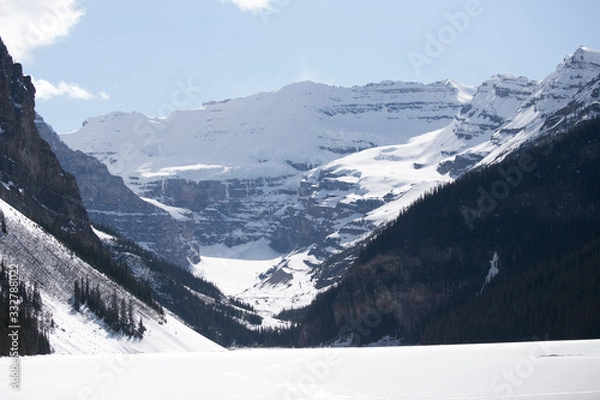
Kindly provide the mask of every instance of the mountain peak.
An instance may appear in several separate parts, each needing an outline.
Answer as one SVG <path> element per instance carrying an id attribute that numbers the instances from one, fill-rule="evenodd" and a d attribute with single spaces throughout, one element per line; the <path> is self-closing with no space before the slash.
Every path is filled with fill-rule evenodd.
<path id="1" fill-rule="evenodd" d="M 600 66 L 600 51 L 589 48 L 588 47 L 580 46 L 574 53 L 567 56 L 563 61 L 560 66 L 580 68 L 589 65 L 596 66 Z"/>
<path id="2" fill-rule="evenodd" d="M 456 89 L 458 92 L 458 100 L 463 103 L 469 102 L 473 97 L 477 91 L 476 87 L 465 85 L 459 82 L 449 78 L 443 81 L 444 86 Z"/>
<path id="3" fill-rule="evenodd" d="M 588 56 L 600 58 L 600 50 L 596 50 L 588 47 L 582 46 L 581 46 L 575 51 L 574 55 L 586 55 Z"/>
<path id="4" fill-rule="evenodd" d="M 539 95 L 545 90 L 555 90 L 554 98 L 547 98 L 543 101 L 550 103 L 550 108 L 552 108 L 556 100 L 564 97 L 573 88 L 580 89 L 586 84 L 599 76 L 600 60 L 600 51 L 595 50 L 581 46 L 574 53 L 567 56 L 562 61 L 557 67 L 554 72 L 541 81 L 542 85 L 541 92 L 537 94 Z M 562 94 L 556 91 L 562 87 Z"/>
<path id="5" fill-rule="evenodd" d="M 326 84 L 315 82 L 311 80 L 305 80 L 298 82 L 292 83 L 284 86 L 279 89 L 273 91 L 273 93 L 284 92 L 290 91 L 304 93 L 316 89 L 328 89 L 332 87 Z"/>
<path id="6" fill-rule="evenodd" d="M 262 274 L 243 283 L 245 299 L 259 292 L 262 299 L 269 285 L 278 299 L 290 299 L 286 306 L 304 304 L 312 296 L 314 287 L 305 285 L 311 275 L 319 288 L 337 280 L 347 260 L 313 273 L 312 267 L 334 254 L 338 254 L 382 224 L 423 193 L 441 181 L 450 180 L 475 166 L 492 162 L 528 140 L 537 137 L 544 124 L 553 129 L 565 114 L 559 114 L 589 82 L 597 79 L 600 68 L 594 64 L 576 65 L 578 58 L 595 60 L 597 52 L 582 48 L 573 57 L 574 66 L 564 65 L 543 82 L 513 75 L 494 75 L 476 89 L 449 79 L 428 84 L 387 80 L 359 86 L 341 87 L 306 81 L 287 85 L 278 90 L 206 105 L 205 109 L 177 113 L 167 120 L 152 120 L 130 114 L 110 114 L 90 121 L 74 134 L 62 136 L 67 144 L 97 158 L 125 181 L 133 192 L 171 211 L 186 237 L 181 236 L 191 258 L 201 259 L 198 249 L 201 245 L 204 264 L 194 263 L 194 268 L 210 277 L 213 266 L 208 258 L 236 260 L 239 246 L 255 246 L 262 252 L 269 247 L 283 256 L 261 259 Z M 138 213 L 118 221 L 118 230 L 131 237 L 143 224 Z M 591 87 L 589 97 L 579 99 L 575 119 L 585 118 L 594 103 Z M 276 310 L 284 301 L 260 300 L 261 311 Z M 209 278 L 219 284 L 223 274 Z"/>

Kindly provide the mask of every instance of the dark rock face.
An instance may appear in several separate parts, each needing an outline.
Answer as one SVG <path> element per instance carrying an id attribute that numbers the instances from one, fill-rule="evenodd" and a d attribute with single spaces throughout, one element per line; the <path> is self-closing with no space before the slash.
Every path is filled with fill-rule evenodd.
<path id="1" fill-rule="evenodd" d="M 200 245 L 208 245 L 223 243 L 230 247 L 246 243 L 264 237 L 274 219 L 278 209 L 278 199 L 270 200 L 265 198 L 266 194 L 278 190 L 277 187 L 285 177 L 280 179 L 263 178 L 242 180 L 236 179 L 221 181 L 212 180 L 196 182 L 177 179 L 169 179 L 164 181 L 152 182 L 143 186 L 140 191 L 144 197 L 162 199 L 165 204 L 189 210 L 193 213 L 193 217 L 188 221 L 183 221 L 193 233 L 193 237 Z"/>
<path id="2" fill-rule="evenodd" d="M 442 82 L 426 85 L 415 83 L 387 82 L 352 88 L 337 88 L 307 82 L 287 86 L 276 93 L 252 96 L 219 103 L 207 103 L 204 111 L 186 111 L 172 121 L 154 121 L 145 116 L 116 113 L 88 120 L 77 134 L 63 136 L 65 143 L 96 158 L 121 177 L 136 194 L 183 210 L 176 223 L 182 231 L 193 234 L 181 239 L 191 247 L 210 246 L 218 243 L 233 246 L 266 239 L 276 251 L 284 253 L 315 244 L 319 247 L 312 254 L 324 259 L 329 256 L 328 250 L 339 248 L 339 241 L 327 237 L 338 230 L 340 219 L 354 215 L 361 216 L 384 201 L 371 199 L 337 207 L 333 204 L 319 205 L 317 199 L 311 198 L 315 191 L 353 191 L 356 187 L 324 175 L 316 187 L 304 187 L 303 179 L 306 173 L 339 157 L 393 142 L 404 142 L 412 135 L 439 128 L 450 122 L 462 106 L 456 87 Z M 114 155 L 120 151 L 117 143 L 126 131 L 135 132 L 139 123 L 153 127 L 154 136 L 152 146 L 140 137 L 132 139 L 139 150 L 139 157 L 122 172 L 112 168 L 119 158 Z M 143 165 L 159 168 L 171 166 L 172 162 L 226 165 L 236 171 L 224 174 L 197 174 L 191 171 L 152 176 L 140 172 Z M 237 153 L 249 134 L 255 139 L 246 145 L 248 154 L 255 154 L 248 161 L 230 159 L 229 151 Z M 84 192 L 84 201 L 90 210 L 99 210 L 98 204 L 89 203 Z M 133 238 L 127 228 L 113 224 L 116 229 Z M 206 149 L 224 153 L 215 160 Z M 273 169 L 266 170 L 263 162 L 272 162 Z M 190 159 L 186 153 L 199 145 Z M 361 234 L 367 232 L 370 226 L 359 228 Z M 172 154 L 172 160 L 164 160 L 165 154 Z M 69 170 L 79 179 L 79 171 Z M 278 143 L 278 148 L 271 148 L 271 143 Z M 93 149 L 88 146 L 93 142 L 97 142 Z"/>
<path id="3" fill-rule="evenodd" d="M 40 136 L 34 122 L 35 118 L 35 89 L 29 76 L 23 76 L 21 65 L 14 63 L 3 43 L 0 41 L 0 182 L 0 197 L 30 218 L 51 231 L 77 235 L 84 240 L 96 243 L 97 239 L 90 227 L 87 213 L 83 205 L 77 184 L 73 176 L 64 171 L 49 145 Z"/>
<path id="4" fill-rule="evenodd" d="M 440 163 L 437 169 L 438 172 L 443 175 L 449 173 L 452 178 L 456 178 L 463 174 L 475 165 L 485 157 L 481 155 L 473 153 L 463 155 L 457 155 L 453 160 L 447 161 Z"/>
<path id="5" fill-rule="evenodd" d="M 335 192 L 349 193 L 359 191 L 356 185 L 336 180 L 336 175 L 328 171 L 324 171 L 313 179 L 305 179 L 300 184 L 296 204 L 287 208 L 276 224 L 270 237 L 270 243 L 272 248 L 282 253 L 290 252 L 296 248 L 302 248 L 316 244 L 309 253 L 323 259 L 330 257 L 329 249 L 342 250 L 338 239 L 327 237 L 335 231 L 334 226 L 341 220 L 359 216 L 364 217 L 371 211 L 383 205 L 384 201 L 380 199 L 361 199 L 347 203 L 337 201 L 333 202 L 326 201 L 328 196 Z M 359 222 L 353 223 L 347 223 L 338 233 L 359 236 L 368 232 L 374 228 L 373 224 Z"/>
<path id="6" fill-rule="evenodd" d="M 581 121 L 567 133 L 551 138 L 545 136 L 516 151 L 497 164 L 468 173 L 461 179 L 416 203 L 366 245 L 350 270 L 331 290 L 318 296 L 306 312 L 307 318 L 301 330 L 300 343 L 304 345 L 316 345 L 336 340 L 355 345 L 371 343 L 387 335 L 402 337 L 409 343 L 422 343 L 422 333 L 428 324 L 454 307 L 461 308 L 466 298 L 474 305 L 464 319 L 478 322 L 483 327 L 494 326 L 485 335 L 463 341 L 476 342 L 527 340 L 534 334 L 524 330 L 524 320 L 532 319 L 530 331 L 547 329 L 551 322 L 557 320 L 556 313 L 550 311 L 548 322 L 538 320 L 541 304 L 554 304 L 546 299 L 554 298 L 571 321 L 575 311 L 588 308 L 577 303 L 582 297 L 578 278 L 588 282 L 591 273 L 557 269 L 553 261 L 569 259 L 564 255 L 578 249 L 595 248 L 587 244 L 600 238 L 600 178 L 600 120 Z M 490 187 L 498 182 L 499 172 L 514 168 L 523 157 L 535 160 L 535 171 L 523 172 L 522 183 L 510 188 L 510 194 L 502 200 L 471 229 L 458 209 L 477 203 L 479 189 Z M 494 282 L 493 294 L 481 290 L 488 282 L 490 257 L 501 255 L 501 278 Z M 570 280 L 560 288 L 573 288 L 577 296 L 565 294 L 569 289 L 559 290 L 535 274 L 536 268 Z M 586 316 L 578 320 L 576 332 L 568 334 L 561 328 L 551 333 L 561 340 L 581 338 L 583 329 L 591 319 Z M 539 301 L 524 301 L 506 293 L 529 293 L 532 289 L 543 291 Z M 445 339 L 449 326 L 461 327 L 462 322 L 449 313 L 448 325 L 436 332 L 443 341 L 449 342 L 456 339 Z M 493 321 L 499 316 L 482 302 L 486 295 L 507 318 L 496 325 Z M 500 334 L 492 331 L 502 324 L 515 324 Z M 569 261 L 569 265 L 584 265 L 580 263 Z M 590 301 L 598 300 L 590 295 Z"/>
<path id="7" fill-rule="evenodd" d="M 185 227 L 179 228 L 167 212 L 142 200 L 131 191 L 123 182 L 122 178 L 111 175 L 106 166 L 93 157 L 87 155 L 79 151 L 74 151 L 64 144 L 54 130 L 38 115 L 35 121 L 38 130 L 42 138 L 48 142 L 65 170 L 74 175 L 80 190 L 83 202 L 88 211 L 90 219 L 94 222 L 114 227 L 122 233 L 126 233 L 129 238 L 154 250 L 160 249 L 161 256 L 182 267 L 188 267 L 188 255 L 181 239 Z"/>

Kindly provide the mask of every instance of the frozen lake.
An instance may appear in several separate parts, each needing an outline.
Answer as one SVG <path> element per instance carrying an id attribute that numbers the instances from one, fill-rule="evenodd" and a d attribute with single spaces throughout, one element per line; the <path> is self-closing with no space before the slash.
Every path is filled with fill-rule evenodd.
<path id="1" fill-rule="evenodd" d="M 9 357 L 0 360 L 0 399 L 161 399 L 465 399 L 600 399 L 600 340 L 591 341 L 539 342 L 500 344 L 372 348 L 266 349 L 189 353 L 88 356 L 45 356 L 21 358 L 20 369 L 21 391 L 9 391 Z"/>

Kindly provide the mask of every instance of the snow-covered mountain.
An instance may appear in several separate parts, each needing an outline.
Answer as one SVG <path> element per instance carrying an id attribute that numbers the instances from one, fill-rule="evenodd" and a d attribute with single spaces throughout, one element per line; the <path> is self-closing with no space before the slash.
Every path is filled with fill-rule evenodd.
<path id="1" fill-rule="evenodd" d="M 72 134 L 62 136 L 63 140 L 71 147 L 93 155 L 105 163 L 113 174 L 123 176 L 127 184 L 139 194 L 145 193 L 150 183 L 172 179 L 182 179 L 191 181 L 276 179 L 293 175 L 337 158 L 342 155 L 385 144 L 403 143 L 415 135 L 447 125 L 471 94 L 472 88 L 462 87 L 451 81 L 427 85 L 409 83 L 389 82 L 348 89 L 307 82 L 291 85 L 272 93 L 263 93 L 239 99 L 207 103 L 202 109 L 176 112 L 165 120 L 151 119 L 142 114 L 115 113 L 85 121 L 82 128 Z"/>
<path id="2" fill-rule="evenodd" d="M 207 103 L 202 109 L 176 112 L 166 119 L 153 119 L 138 113 L 115 113 L 87 120 L 79 130 L 61 137 L 71 147 L 96 157 L 143 199 L 166 210 L 182 227 L 181 239 L 198 252 L 188 259 L 198 273 L 217 283 L 224 292 L 250 301 L 266 314 L 307 304 L 321 289 L 340 279 L 352 258 L 351 248 L 428 190 L 443 182 L 451 181 L 469 169 L 494 162 L 537 136 L 557 132 L 574 122 L 600 115 L 600 52 L 582 47 L 562 61 L 553 73 L 541 81 L 498 74 L 474 89 L 449 80 L 428 85 L 414 83 L 388 82 L 344 89 L 308 82 L 291 85 L 271 93 L 263 93 L 245 98 Z M 337 254 L 337 261 L 321 264 Z"/>
<path id="3" fill-rule="evenodd" d="M 163 209 L 143 200 L 137 196 L 126 186 L 121 178 L 110 174 L 105 166 L 93 157 L 71 149 L 60 140 L 59 136 L 44 120 L 40 115 L 36 115 L 35 124 L 40 135 L 50 146 L 66 172 L 77 174 L 76 179 L 83 203 L 90 217 L 96 224 L 105 226 L 114 225 L 115 220 L 119 220 L 119 227 L 127 232 L 129 238 L 143 244 L 147 247 L 160 249 L 161 256 L 178 265 L 187 265 L 186 244 L 180 240 L 180 232 L 183 228 L 173 221 L 169 213 Z"/>
<path id="4" fill-rule="evenodd" d="M 223 350 L 220 346 L 193 331 L 155 301 L 150 285 L 136 278 L 126 265 L 113 259 L 92 227 L 75 178 L 64 170 L 49 144 L 41 138 L 35 123 L 35 90 L 30 77 L 23 75 L 22 66 L 14 62 L 0 39 L 0 274 L 1 330 L 0 354 L 7 355 L 14 342 L 19 343 L 19 354 L 56 352 L 66 354 L 121 352 Z M 18 340 L 7 341 L 8 329 L 19 331 Z M 80 301 L 83 291 L 76 289 L 76 284 L 83 288 L 85 282 L 86 301 Z"/>
<path id="5" fill-rule="evenodd" d="M 169 312 L 162 316 L 132 295 L 122 287 L 73 254 L 71 250 L 35 223 L 0 199 L 0 210 L 5 216 L 7 234 L 0 234 L 0 255 L 6 264 L 19 266 L 19 280 L 31 286 L 36 285 L 41 295 L 50 343 L 55 353 L 62 354 L 100 354 L 121 352 L 130 353 L 153 352 L 204 351 L 223 351 L 222 347 L 200 335 L 182 323 Z M 91 287 L 98 287 L 103 294 L 116 293 L 119 299 L 131 301 L 135 310 L 135 318 L 142 318 L 147 329 L 142 339 L 132 338 L 114 332 L 92 312 L 84 308 L 80 314 L 72 309 L 74 282 L 82 279 L 88 279 Z"/>

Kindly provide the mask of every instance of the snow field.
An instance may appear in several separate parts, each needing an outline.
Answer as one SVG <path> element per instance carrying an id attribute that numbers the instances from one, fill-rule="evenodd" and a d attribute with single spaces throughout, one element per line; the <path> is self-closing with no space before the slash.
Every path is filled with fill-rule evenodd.
<path id="1" fill-rule="evenodd" d="M 11 264 L 19 264 L 19 279 L 29 284 L 37 283 L 42 299 L 44 310 L 55 323 L 49 334 L 50 343 L 57 354 L 91 354 L 121 352 L 126 353 L 194 351 L 223 351 L 222 347 L 197 333 L 179 321 L 167 310 L 164 318 L 136 299 L 101 273 L 77 257 L 53 237 L 45 232 L 36 224 L 0 199 L 0 210 L 5 214 L 8 234 L 0 235 L 0 258 Z M 119 298 L 132 299 L 135 308 L 134 319 L 141 317 L 147 330 L 142 340 L 133 339 L 113 333 L 92 313 L 83 308 L 80 314 L 73 310 L 70 301 L 73 295 L 73 282 L 82 278 L 89 278 L 91 288 L 98 284 L 105 297 L 116 291 Z"/>
<path id="2" fill-rule="evenodd" d="M 92 155 L 105 163 L 111 172 L 122 177 L 130 188 L 139 195 L 144 195 L 144 184 L 175 178 L 193 181 L 272 178 L 273 186 L 263 187 L 263 195 L 248 198 L 248 202 L 280 212 L 293 208 L 301 216 L 307 204 L 316 205 L 337 218 L 327 232 L 328 247 L 315 243 L 319 260 L 312 259 L 307 248 L 256 259 L 244 255 L 232 256 L 230 250 L 206 255 L 201 263 L 194 266 L 195 272 L 216 284 L 224 292 L 251 303 L 264 316 L 273 316 L 282 309 L 307 305 L 318 292 L 314 286 L 314 266 L 331 256 L 358 243 L 425 193 L 441 183 L 450 182 L 469 165 L 461 166 L 467 159 L 480 166 L 496 162 L 518 147 L 545 132 L 547 118 L 570 104 L 597 105 L 598 76 L 600 52 L 581 47 L 561 63 L 552 74 L 540 81 L 506 75 L 495 75 L 475 89 L 451 80 L 428 85 L 387 81 L 360 87 L 342 88 L 307 82 L 292 84 L 275 91 L 226 101 L 206 103 L 202 109 L 176 112 L 167 118 L 153 119 L 138 113 L 113 113 L 90 119 L 77 131 L 61 136 L 68 145 Z M 165 210 L 180 224 L 212 218 L 177 206 L 176 199 L 143 199 Z M 352 206 L 362 202 L 382 205 L 368 213 L 353 212 Z M 265 233 L 259 244 L 269 239 L 273 220 L 257 222 Z M 229 216 L 232 220 L 249 218 L 246 213 Z M 319 225 L 324 220 L 306 215 L 310 222 Z M 244 239 L 246 228 L 231 232 Z M 454 169 L 437 168 L 453 164 Z M 302 196 L 300 188 L 310 188 Z"/>
<path id="3" fill-rule="evenodd" d="M 365 400 L 386 399 L 598 399 L 600 393 L 600 340 L 590 341 L 541 342 L 470 345 L 371 348 L 268 349 L 220 352 L 91 356 L 50 356 L 26 357 L 21 359 L 22 383 L 20 392 L 7 391 L 8 373 L 0 373 L 0 396 L 6 400 L 49 399 L 142 399 L 146 400 L 179 398 L 226 399 L 361 399 Z M 11 360 L 4 358 L 0 360 L 0 370 L 7 370 Z"/>
<path id="4" fill-rule="evenodd" d="M 307 251 L 290 255 L 284 259 L 280 254 L 272 250 L 265 239 L 232 248 L 227 248 L 224 244 L 201 248 L 201 262 L 193 266 L 194 274 L 214 283 L 225 295 L 236 298 L 251 305 L 263 318 L 263 327 L 283 326 L 287 324 L 272 317 L 284 309 L 304 307 L 312 301 L 318 292 L 311 280 L 313 270 L 303 261 L 311 259 Z M 274 267 L 278 267 L 282 272 L 292 277 L 288 282 L 272 282 L 264 281 L 260 276 Z M 281 267 L 282 263 L 286 265 Z"/>

